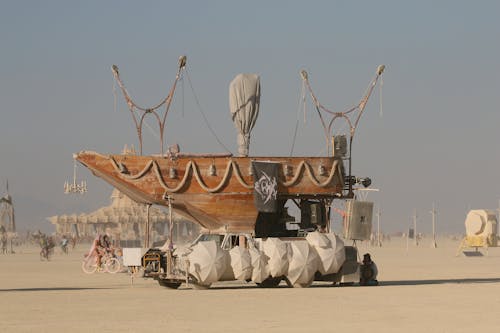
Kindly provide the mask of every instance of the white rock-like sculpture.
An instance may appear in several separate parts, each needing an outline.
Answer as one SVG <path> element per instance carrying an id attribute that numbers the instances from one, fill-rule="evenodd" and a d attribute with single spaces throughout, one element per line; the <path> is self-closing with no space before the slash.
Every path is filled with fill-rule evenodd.
<path id="1" fill-rule="evenodd" d="M 251 280 L 256 283 L 261 283 L 268 278 L 270 274 L 267 256 L 262 252 L 255 248 L 250 248 L 249 251 L 251 258 L 251 263 L 252 269 Z"/>
<path id="2" fill-rule="evenodd" d="M 288 271 L 289 261 L 289 245 L 278 238 L 270 238 L 272 237 L 266 239 L 263 243 L 263 252 L 269 259 L 268 263 L 271 276 L 274 277 L 278 277 L 286 275 Z"/>
<path id="3" fill-rule="evenodd" d="M 338 272 L 344 263 L 346 259 L 346 257 L 344 243 L 340 237 L 333 233 L 325 233 L 326 237 L 330 240 L 331 244 L 331 246 L 334 252 L 334 256 L 333 261 L 331 264 L 330 269 L 333 273 Z"/>
<path id="4" fill-rule="evenodd" d="M 337 273 L 340 267 L 338 265 L 339 259 L 343 262 L 342 258 L 337 258 L 335 256 L 336 249 L 332 247 L 332 243 L 326 233 L 312 232 L 306 236 L 307 242 L 311 245 L 318 255 L 319 259 L 318 271 L 323 275 Z M 335 240 L 334 245 L 336 246 L 341 244 Z M 342 244 L 342 250 L 343 248 L 343 242 Z M 345 254 L 344 257 L 345 260 Z"/>
<path id="5" fill-rule="evenodd" d="M 250 279 L 252 275 L 252 265 L 250 253 L 248 249 L 243 248 L 238 245 L 229 251 L 230 260 L 230 264 L 229 269 L 232 269 L 232 274 L 236 280 L 242 280 L 244 281 Z"/>
<path id="6" fill-rule="evenodd" d="M 215 241 L 200 241 L 193 247 L 193 251 L 188 255 L 189 263 L 189 273 L 194 276 L 200 285 L 209 285 L 214 282 L 218 281 L 227 268 L 227 252 L 220 248 Z"/>
<path id="7" fill-rule="evenodd" d="M 305 240 L 290 241 L 291 255 L 292 253 L 289 263 L 287 278 L 290 283 L 295 287 L 307 287 L 312 284 L 315 274 L 318 270 L 319 262 L 319 256 L 312 246 Z"/>

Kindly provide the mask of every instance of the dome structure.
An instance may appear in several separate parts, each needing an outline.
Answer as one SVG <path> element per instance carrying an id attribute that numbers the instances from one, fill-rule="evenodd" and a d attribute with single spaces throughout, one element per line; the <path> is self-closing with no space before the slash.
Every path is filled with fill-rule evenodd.
<path id="1" fill-rule="evenodd" d="M 79 237 L 93 237 L 97 233 L 107 233 L 112 235 L 114 239 L 129 240 L 144 240 L 145 228 L 148 216 L 147 205 L 138 203 L 134 201 L 115 188 L 110 196 L 111 204 L 100 208 L 94 212 L 77 214 L 74 213 L 69 215 L 65 214 L 49 217 L 46 219 L 54 225 L 58 234 L 75 234 Z M 150 229 L 151 240 L 153 241 L 165 239 L 169 233 L 169 218 L 168 209 L 162 209 L 155 207 L 150 207 L 149 214 Z M 183 222 L 179 215 L 173 212 L 173 219 L 176 223 L 174 230 L 178 235 L 186 235 L 192 233 L 192 224 Z"/>

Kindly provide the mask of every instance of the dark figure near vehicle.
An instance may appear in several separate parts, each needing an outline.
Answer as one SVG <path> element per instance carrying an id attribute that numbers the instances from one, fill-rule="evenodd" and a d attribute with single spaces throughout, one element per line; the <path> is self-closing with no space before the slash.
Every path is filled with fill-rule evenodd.
<path id="1" fill-rule="evenodd" d="M 376 264 L 373 262 L 369 253 L 365 253 L 363 257 L 363 262 L 360 268 L 360 285 L 365 286 L 373 286 L 378 285 L 377 277 L 378 271 Z"/>

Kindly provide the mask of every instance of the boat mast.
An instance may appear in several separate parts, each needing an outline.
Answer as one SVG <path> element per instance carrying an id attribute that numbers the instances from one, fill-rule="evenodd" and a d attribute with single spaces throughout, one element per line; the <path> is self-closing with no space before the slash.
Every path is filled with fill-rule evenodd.
<path id="1" fill-rule="evenodd" d="M 176 77 L 168 95 L 160 103 L 153 107 L 149 108 L 140 107 L 132 100 L 120 77 L 118 67 L 115 65 L 112 66 L 112 72 L 125 98 L 135 124 L 138 136 L 140 149 L 140 154 L 141 156 L 143 151 L 142 138 L 142 127 L 146 114 L 153 114 L 158 123 L 160 131 L 160 143 L 161 153 L 163 156 L 164 150 L 163 144 L 164 142 L 164 130 L 166 119 L 173 97 L 177 84 L 181 76 L 181 72 L 185 68 L 187 59 L 185 55 L 179 58 L 179 63 Z M 161 118 L 157 110 L 165 104 L 165 111 L 162 118 Z M 134 112 L 136 110 L 142 111 L 142 113 L 138 121 Z"/>
<path id="2" fill-rule="evenodd" d="M 358 104 L 345 111 L 340 112 L 336 112 L 328 109 L 321 104 L 315 95 L 308 79 L 308 74 L 304 69 L 300 73 L 302 78 L 310 94 L 322 124 L 326 141 L 327 149 L 328 153 L 334 149 L 330 150 L 330 138 L 332 130 L 332 127 L 336 119 L 341 118 L 345 120 L 349 126 L 350 131 L 349 136 L 349 174 L 348 179 L 349 191 L 348 196 L 353 197 L 353 190 L 352 188 L 353 184 L 351 180 L 352 172 L 352 145 L 357 126 L 364 111 L 368 101 L 380 77 L 384 71 L 386 65 L 378 65 L 375 76 L 370 83 L 363 97 Z M 331 116 L 331 120 L 327 123 L 323 115 L 323 112 Z M 350 119 L 354 117 L 354 122 Z"/>

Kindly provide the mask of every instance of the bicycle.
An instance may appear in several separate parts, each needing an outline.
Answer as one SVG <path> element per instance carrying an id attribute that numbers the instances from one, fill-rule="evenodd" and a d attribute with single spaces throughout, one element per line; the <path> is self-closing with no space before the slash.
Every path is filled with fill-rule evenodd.
<path id="1" fill-rule="evenodd" d="M 97 263 L 97 259 L 95 255 L 86 255 L 86 256 L 82 263 L 82 269 L 84 273 L 89 274 L 95 273 L 98 269 L 104 272 L 112 273 L 113 274 L 118 272 L 121 268 L 121 264 L 118 259 L 114 257 L 112 253 L 107 253 L 102 256 L 101 261 L 101 267 L 98 267 Z"/>

